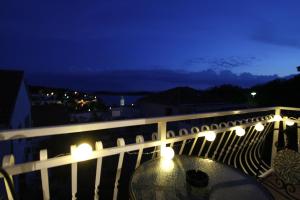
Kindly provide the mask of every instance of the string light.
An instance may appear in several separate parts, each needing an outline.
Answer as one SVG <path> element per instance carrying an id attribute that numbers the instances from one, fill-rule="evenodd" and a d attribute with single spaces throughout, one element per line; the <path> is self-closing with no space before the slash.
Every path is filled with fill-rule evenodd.
<path id="1" fill-rule="evenodd" d="M 85 143 L 83 143 L 76 147 L 76 148 L 71 154 L 73 159 L 75 159 L 77 161 L 82 161 L 87 159 L 91 156 L 93 152 L 92 148 L 89 144 Z"/>
<path id="2" fill-rule="evenodd" d="M 245 129 L 243 129 L 243 128 L 239 126 L 235 128 L 236 135 L 241 137 L 242 136 L 246 135 L 245 134 Z"/>
<path id="3" fill-rule="evenodd" d="M 275 115 L 273 119 L 275 122 L 281 121 L 282 119 L 283 118 L 279 115 Z"/>
<path id="4" fill-rule="evenodd" d="M 292 126 L 296 123 L 295 122 L 289 119 L 285 119 L 287 120 L 285 121 L 287 126 Z"/>
<path id="5" fill-rule="evenodd" d="M 205 139 L 212 142 L 213 141 L 214 141 L 216 137 L 216 133 L 213 131 L 207 131 L 205 135 Z"/>
<path id="6" fill-rule="evenodd" d="M 172 160 L 175 154 L 173 149 L 170 147 L 162 147 L 161 152 L 161 157 L 164 159 L 168 160 Z"/>
<path id="7" fill-rule="evenodd" d="M 256 131 L 263 131 L 264 129 L 264 125 L 260 122 L 256 124 L 255 127 Z"/>

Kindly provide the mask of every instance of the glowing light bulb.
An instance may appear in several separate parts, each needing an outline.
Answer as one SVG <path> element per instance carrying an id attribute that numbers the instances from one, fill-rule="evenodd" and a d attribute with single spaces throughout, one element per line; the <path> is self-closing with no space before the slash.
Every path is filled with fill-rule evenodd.
<path id="1" fill-rule="evenodd" d="M 170 147 L 162 147 L 161 152 L 161 157 L 164 159 L 168 160 L 172 160 L 172 158 L 173 158 L 175 154 L 173 149 Z"/>
<path id="2" fill-rule="evenodd" d="M 211 131 L 208 131 L 205 135 L 205 139 L 209 141 L 214 141 L 216 137 L 216 136 L 215 132 Z"/>
<path id="3" fill-rule="evenodd" d="M 264 130 L 264 125 L 263 124 L 259 122 L 259 124 L 258 122 L 255 126 L 256 131 L 260 131 Z"/>
<path id="4" fill-rule="evenodd" d="M 273 119 L 273 120 L 277 122 L 282 120 L 282 117 L 279 115 L 275 115 Z"/>
<path id="5" fill-rule="evenodd" d="M 245 129 L 243 129 L 243 128 L 239 126 L 235 128 L 236 134 L 237 136 L 241 136 L 240 137 L 245 135 Z"/>
<path id="6" fill-rule="evenodd" d="M 295 124 L 294 121 L 293 121 L 289 119 L 288 119 L 285 121 L 287 126 L 293 126 Z"/>
<path id="7" fill-rule="evenodd" d="M 76 147 L 76 148 L 72 154 L 73 159 L 77 160 L 78 161 L 82 161 L 87 159 L 91 156 L 93 152 L 92 148 L 89 144 L 85 143 L 83 143 Z"/>

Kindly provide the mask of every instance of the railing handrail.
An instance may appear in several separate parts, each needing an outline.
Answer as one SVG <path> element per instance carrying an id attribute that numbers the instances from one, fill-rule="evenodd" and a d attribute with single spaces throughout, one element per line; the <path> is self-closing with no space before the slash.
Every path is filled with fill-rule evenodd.
<path id="1" fill-rule="evenodd" d="M 150 141 L 146 141 L 142 143 L 137 143 L 127 144 L 124 146 L 116 146 L 102 149 L 98 151 L 94 150 L 92 155 L 85 159 L 81 161 L 77 161 L 72 158 L 71 154 L 67 155 L 61 155 L 63 156 L 49 158 L 46 160 L 40 160 L 28 162 L 24 163 L 16 164 L 12 166 L 5 167 L 5 170 L 11 175 L 16 175 L 29 172 L 36 171 L 46 168 L 51 168 L 70 164 L 95 159 L 102 157 L 105 157 L 138 150 L 143 147 L 143 149 L 152 147 L 159 146 L 163 143 L 167 144 L 195 138 L 198 137 L 205 137 L 206 131 L 201 131 L 197 133 L 193 133 L 186 135 L 178 136 L 166 139 L 165 141 L 158 140 Z M 228 127 L 216 129 L 213 131 L 217 134 L 235 130 L 235 126 Z M 253 126 L 258 122 L 249 122 L 238 126 L 245 128 Z M 262 123 L 268 123 L 269 119 L 265 119 L 260 121 Z M 0 174 L 0 180 L 2 177 Z"/>
<path id="2" fill-rule="evenodd" d="M 245 114 L 259 112 L 265 112 L 274 110 L 277 108 L 282 108 L 293 109 L 288 107 L 265 107 L 263 108 L 257 108 L 236 110 L 215 112 L 201 113 L 195 114 L 181 115 L 169 116 L 165 117 L 143 118 L 124 120 L 119 120 L 100 122 L 86 123 L 67 125 L 52 126 L 48 127 L 36 128 L 30 128 L 18 130 L 10 130 L 0 131 L 0 141 L 28 138 L 44 136 L 50 136 L 63 134 L 76 133 L 98 130 L 117 128 L 133 126 L 155 124 L 161 122 L 173 122 L 180 121 L 197 119 L 213 117 L 219 117 L 231 115 Z"/>

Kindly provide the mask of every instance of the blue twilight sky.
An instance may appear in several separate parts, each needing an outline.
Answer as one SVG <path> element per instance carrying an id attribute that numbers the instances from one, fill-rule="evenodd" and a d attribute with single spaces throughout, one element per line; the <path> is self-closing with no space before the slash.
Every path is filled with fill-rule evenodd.
<path id="1" fill-rule="evenodd" d="M 98 80 L 105 76 L 105 81 L 86 83 L 85 87 L 91 88 L 96 84 L 101 85 L 96 89 L 113 89 L 123 87 L 127 89 L 142 89 L 141 84 L 154 89 L 186 85 L 197 87 L 215 86 L 214 79 L 217 76 L 220 83 L 230 83 L 230 77 L 236 77 L 233 83 L 239 83 L 243 81 L 243 75 L 253 76 L 253 79 L 268 80 L 275 77 L 270 75 L 285 76 L 296 73 L 296 66 L 300 65 L 300 0 L 294 0 L 159 0 L 118 0 L 112 1 L 106 0 L 84 1 L 50 0 L 25 1 L 4 0 L 0 1 L 0 68 L 23 69 L 31 81 L 38 84 L 69 85 L 80 77 L 85 81 L 88 76 Z M 163 74 L 173 81 L 164 84 L 157 82 L 157 75 L 165 78 Z M 199 83 L 195 78 L 190 82 L 187 76 L 200 72 Z M 206 71 L 210 73 L 215 73 L 210 80 L 202 81 Z M 146 83 L 142 82 L 132 85 L 127 83 L 136 79 L 151 81 Z M 113 80 L 116 75 L 118 79 L 117 83 Z M 246 87 L 252 84 L 239 84 Z M 48 79 L 40 78 L 46 75 Z M 224 72 L 229 76 L 223 77 Z"/>

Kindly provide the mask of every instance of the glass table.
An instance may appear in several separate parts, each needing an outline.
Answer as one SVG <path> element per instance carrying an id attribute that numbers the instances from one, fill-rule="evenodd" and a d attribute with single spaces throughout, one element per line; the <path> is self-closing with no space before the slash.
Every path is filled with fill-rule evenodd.
<path id="1" fill-rule="evenodd" d="M 189 156 L 176 156 L 171 160 L 164 160 L 159 158 L 145 162 L 139 167 L 135 171 L 131 178 L 129 187 L 131 199 L 142 200 L 150 200 L 154 199 L 167 200 L 187 199 L 200 200 L 204 199 L 217 200 L 254 200 L 252 199 L 261 200 L 273 199 L 270 193 L 258 182 L 253 178 L 235 169 L 220 163 L 207 159 Z M 209 177 L 209 182 L 207 187 L 201 188 L 195 187 L 186 182 L 186 178 L 185 171 L 192 169 L 199 169 L 207 173 Z"/>

